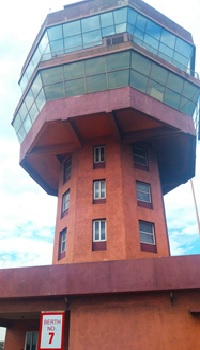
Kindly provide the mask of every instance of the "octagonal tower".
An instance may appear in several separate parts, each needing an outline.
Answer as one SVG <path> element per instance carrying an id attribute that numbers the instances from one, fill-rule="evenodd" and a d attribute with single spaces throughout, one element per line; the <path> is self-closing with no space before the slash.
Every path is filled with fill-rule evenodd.
<path id="1" fill-rule="evenodd" d="M 191 35 L 181 27 L 140 0 L 86 0 L 73 4 L 64 6 L 62 11 L 49 14 L 33 44 L 21 73 L 19 84 L 22 90 L 22 96 L 16 109 L 12 123 L 20 143 L 20 164 L 41 187 L 50 195 L 58 196 L 58 205 L 55 240 L 53 252 L 53 263 L 81 262 L 105 260 L 118 260 L 135 258 L 169 256 L 169 249 L 163 195 L 195 175 L 195 161 L 196 135 L 194 121 L 199 95 L 199 80 L 195 70 L 195 46 Z"/>

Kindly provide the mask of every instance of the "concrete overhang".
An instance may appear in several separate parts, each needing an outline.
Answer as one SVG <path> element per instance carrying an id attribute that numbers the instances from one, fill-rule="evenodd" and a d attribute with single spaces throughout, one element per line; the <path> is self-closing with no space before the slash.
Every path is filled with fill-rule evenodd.
<path id="1" fill-rule="evenodd" d="M 195 160 L 196 138 L 194 124 L 192 118 L 160 102 L 154 98 L 144 94 L 130 87 L 126 87 L 113 90 L 55 100 L 47 102 L 32 127 L 20 148 L 20 165 L 27 170 L 31 177 L 45 189 L 48 194 L 53 195 L 57 194 L 60 172 L 61 160 L 64 155 L 74 152 L 87 142 L 100 137 L 110 137 L 117 138 L 120 142 L 129 144 L 138 143 L 148 143 L 157 150 L 159 170 L 164 194 L 195 176 Z"/>

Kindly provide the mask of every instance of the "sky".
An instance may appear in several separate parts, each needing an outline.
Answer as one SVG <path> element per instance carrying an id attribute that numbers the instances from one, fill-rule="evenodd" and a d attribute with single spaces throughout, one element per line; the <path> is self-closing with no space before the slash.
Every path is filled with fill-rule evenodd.
<path id="1" fill-rule="evenodd" d="M 11 0 L 1 3 L 0 20 L 0 268 L 16 268 L 24 266 L 51 264 L 51 259 L 56 218 L 57 199 L 49 196 L 39 187 L 19 165 L 19 144 L 11 123 L 13 115 L 21 94 L 18 84 L 21 69 L 33 42 L 47 14 L 62 9 L 65 4 L 76 1 L 56 0 L 17 0 Z M 193 198 L 189 182 L 165 196 L 166 209 L 171 255 L 200 254 L 200 242 Z M 200 15 L 199 0 L 190 0 L 189 4 L 180 0 L 147 0 L 148 3 L 192 33 L 197 47 L 197 56 L 196 71 L 200 73 L 200 40 L 199 21 Z M 198 204 L 200 208 L 200 143 L 197 147 L 197 169 L 194 183 Z"/>

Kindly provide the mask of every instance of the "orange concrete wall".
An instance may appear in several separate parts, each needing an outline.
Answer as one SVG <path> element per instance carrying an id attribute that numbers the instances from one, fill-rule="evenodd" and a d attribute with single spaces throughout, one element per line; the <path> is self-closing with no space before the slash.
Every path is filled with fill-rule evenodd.
<path id="1" fill-rule="evenodd" d="M 31 320 L 27 319 L 29 320 L 18 320 L 12 321 L 12 323 L 10 327 L 6 330 L 5 342 L 4 349 L 7 350 L 22 350 L 24 349 L 26 334 L 27 331 L 39 331 L 39 319 L 37 320 Z"/>
<path id="2" fill-rule="evenodd" d="M 61 167 L 60 183 L 59 187 L 57 219 L 55 241 L 53 253 L 53 263 L 60 263 L 126 259 L 144 257 L 169 256 L 169 249 L 166 224 L 162 193 L 160 185 L 156 156 L 152 149 L 148 147 L 149 159 L 149 171 L 146 171 L 134 168 L 132 149 L 132 145 L 125 145 L 113 139 L 104 138 L 86 144 L 80 149 L 73 154 L 72 163 L 72 177 L 63 185 L 63 168 Z M 157 249 L 157 253 L 142 252 L 140 248 L 139 227 L 138 219 L 155 223 L 155 230 Z M 106 218 L 107 226 L 107 250 L 103 251 L 92 251 L 92 220 Z M 147 182 L 151 184 L 153 205 L 153 209 L 144 208 L 138 207 L 136 197 L 136 180 Z M 92 204 L 93 188 L 93 180 L 106 179 L 106 203 L 96 204 Z M 93 146 L 104 144 L 106 148 L 106 164 L 105 168 L 97 169 L 93 169 Z M 67 245 L 66 256 L 58 261 L 58 255 L 59 233 L 67 226 Z M 70 204 L 68 214 L 61 219 L 62 194 L 70 187 Z"/>
<path id="3" fill-rule="evenodd" d="M 170 299 L 170 293 L 165 293 L 161 294 L 153 294 L 121 296 L 110 298 L 88 299 L 71 302 L 70 350 L 120 350 L 122 349 L 129 350 L 195 350 L 200 349 L 200 322 L 199 317 L 192 316 L 189 312 L 189 308 L 195 305 L 199 307 L 200 303 L 200 296 L 198 292 L 190 292 L 184 293 L 174 292 L 174 301 L 172 306 Z"/>

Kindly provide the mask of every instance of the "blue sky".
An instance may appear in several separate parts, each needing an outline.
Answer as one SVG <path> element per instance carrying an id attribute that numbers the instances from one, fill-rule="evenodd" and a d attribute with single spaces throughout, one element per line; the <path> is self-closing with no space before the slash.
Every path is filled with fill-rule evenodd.
<path id="1" fill-rule="evenodd" d="M 11 124 L 14 111 L 21 94 L 17 83 L 19 79 L 21 68 L 31 47 L 32 43 L 49 11 L 53 12 L 62 9 L 65 4 L 74 1 L 54 0 L 31 1 L 27 0 L 12 0 L 8 2 L 4 1 L 1 5 L 0 20 L 0 201 L 0 268 L 5 268 L 47 264 L 51 264 L 51 257 L 56 218 L 56 199 L 47 195 L 29 176 L 18 164 L 19 154 L 19 145 Z M 200 254 L 200 240 L 190 184 L 186 184 L 173 191 L 165 197 L 167 218 L 172 255 L 195 254 Z M 163 13 L 192 33 L 197 46 L 197 59 L 196 70 L 200 73 L 200 40 L 199 21 L 200 15 L 199 0 L 191 0 L 189 4 L 180 0 L 147 0 L 146 2 L 155 7 L 158 11 Z M 197 174 L 194 180 L 198 204 L 200 208 L 200 143 L 197 152 Z"/>

